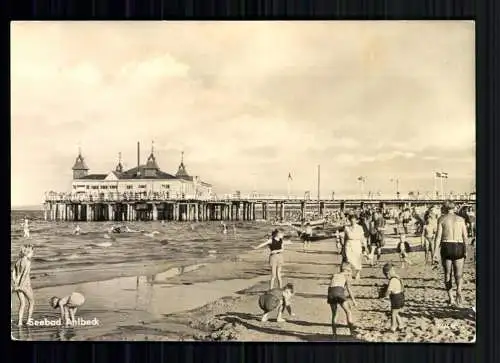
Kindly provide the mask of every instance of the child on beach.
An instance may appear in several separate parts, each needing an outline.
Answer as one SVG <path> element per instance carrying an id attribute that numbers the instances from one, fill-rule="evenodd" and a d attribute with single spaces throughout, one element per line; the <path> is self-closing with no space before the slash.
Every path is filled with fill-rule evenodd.
<path id="1" fill-rule="evenodd" d="M 75 227 L 74 231 L 73 232 L 74 235 L 80 235 L 81 231 L 80 226 L 77 224 Z"/>
<path id="2" fill-rule="evenodd" d="M 347 322 L 352 335 L 354 332 L 354 327 L 352 319 L 352 316 L 346 293 L 347 292 L 352 301 L 354 306 L 356 306 L 356 302 L 352 293 L 350 282 L 352 275 L 352 270 L 349 263 L 343 263 L 341 266 L 340 272 L 333 275 L 328 289 L 327 301 L 331 308 L 332 316 L 331 320 L 332 328 L 332 334 L 336 336 L 336 325 L 335 321 L 336 317 L 337 309 L 339 305 L 346 312 Z"/>
<path id="3" fill-rule="evenodd" d="M 31 321 L 34 308 L 34 301 L 33 292 L 30 279 L 31 261 L 34 253 L 32 245 L 23 245 L 21 249 L 19 257 L 14 266 L 12 271 L 11 286 L 11 291 L 17 294 L 19 302 L 18 324 L 20 327 L 23 323 L 23 319 L 26 300 L 28 301 L 28 321 Z"/>
<path id="4" fill-rule="evenodd" d="M 23 227 L 23 237 L 26 238 L 30 238 L 29 220 L 26 216 L 22 225 Z"/>
<path id="5" fill-rule="evenodd" d="M 294 293 L 294 288 L 293 284 L 289 283 L 282 289 L 280 288 L 271 289 L 259 297 L 258 303 L 260 308 L 264 311 L 264 313 L 261 319 L 262 322 L 267 322 L 269 313 L 278 309 L 277 322 L 285 322 L 282 316 L 283 312 L 287 310 L 290 316 L 294 316 L 291 306 L 291 299 Z"/>
<path id="6" fill-rule="evenodd" d="M 404 306 L 405 299 L 404 292 L 404 287 L 403 283 L 401 279 L 396 273 L 394 267 L 391 263 L 386 263 L 383 267 L 383 272 L 384 276 L 388 279 L 388 283 L 381 292 L 380 297 L 385 298 L 389 297 L 391 304 L 391 331 L 395 332 L 398 328 L 401 329 L 404 327 L 401 318 L 399 314 L 401 310 Z"/>
<path id="7" fill-rule="evenodd" d="M 61 318 L 62 322 L 66 325 L 70 325 L 74 324 L 75 320 L 75 315 L 78 308 L 84 304 L 85 299 L 82 293 L 74 292 L 67 296 L 60 298 L 54 296 L 48 301 L 53 309 L 60 308 Z"/>
<path id="8" fill-rule="evenodd" d="M 400 236 L 400 240 L 398 244 L 397 250 L 400 255 L 401 264 L 401 268 L 405 268 L 406 264 L 411 265 L 412 263 L 410 259 L 409 258 L 409 253 L 411 253 L 411 248 L 409 244 L 406 239 L 406 235 L 402 234 Z"/>

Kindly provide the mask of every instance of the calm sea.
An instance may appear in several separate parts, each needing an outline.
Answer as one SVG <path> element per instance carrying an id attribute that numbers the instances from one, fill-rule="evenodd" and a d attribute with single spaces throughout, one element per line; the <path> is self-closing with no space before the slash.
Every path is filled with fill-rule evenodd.
<path id="1" fill-rule="evenodd" d="M 254 245 L 260 243 L 270 231 L 272 227 L 267 224 L 258 222 L 228 222 L 228 234 L 223 234 L 220 222 L 183 223 L 169 222 L 162 224 L 158 222 L 125 222 L 130 229 L 145 231 L 140 233 L 130 233 L 112 234 L 112 239 L 105 235 L 110 226 L 120 224 L 120 222 L 79 222 L 82 234 L 78 236 L 73 235 L 76 222 L 52 222 L 43 220 L 43 211 L 11 211 L 11 261 L 15 262 L 22 244 L 31 243 L 35 248 L 32 270 L 35 274 L 49 272 L 55 269 L 59 271 L 84 271 L 88 269 L 94 270 L 114 264 L 123 264 L 152 261 L 170 261 L 187 265 L 227 258 L 249 250 Z M 31 239 L 23 238 L 22 222 L 25 217 L 30 219 Z M 153 231 L 160 232 L 151 235 Z"/>

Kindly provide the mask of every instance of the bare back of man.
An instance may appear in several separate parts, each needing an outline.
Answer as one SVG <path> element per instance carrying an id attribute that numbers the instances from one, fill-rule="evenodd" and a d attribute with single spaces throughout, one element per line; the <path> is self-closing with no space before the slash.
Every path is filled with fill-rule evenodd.
<path id="1" fill-rule="evenodd" d="M 462 277 L 466 251 L 467 229 L 464 219 L 454 213 L 454 206 L 452 202 L 445 205 L 445 214 L 438 219 L 437 226 L 437 231 L 435 241 L 435 245 L 434 258 L 436 259 L 438 246 L 440 249 L 440 255 L 445 274 L 445 287 L 448 293 L 449 300 L 449 304 L 462 303 Z M 453 273 L 457 287 L 456 296 L 456 301 L 452 295 L 452 271 Z"/>

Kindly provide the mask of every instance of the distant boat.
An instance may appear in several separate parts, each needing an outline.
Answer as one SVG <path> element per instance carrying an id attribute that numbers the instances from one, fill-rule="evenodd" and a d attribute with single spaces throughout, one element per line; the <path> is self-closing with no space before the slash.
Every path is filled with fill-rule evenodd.
<path id="1" fill-rule="evenodd" d="M 318 234 L 315 234 L 309 237 L 308 240 L 311 241 L 317 241 L 334 238 L 335 237 L 333 234 L 329 233 L 322 233 Z M 298 232 L 299 237 L 301 237 L 302 233 L 300 232 Z"/>
<path id="2" fill-rule="evenodd" d="M 313 227 L 315 226 L 319 226 L 327 224 L 325 219 L 319 219 L 321 220 L 309 221 L 304 223 L 300 222 L 294 222 L 290 224 L 293 226 L 300 227 L 305 226 L 305 224 L 309 223 L 309 225 Z"/>

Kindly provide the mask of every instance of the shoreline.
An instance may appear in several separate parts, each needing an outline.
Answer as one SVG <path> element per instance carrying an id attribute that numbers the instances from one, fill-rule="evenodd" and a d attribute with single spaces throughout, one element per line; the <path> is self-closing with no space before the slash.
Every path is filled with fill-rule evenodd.
<path id="1" fill-rule="evenodd" d="M 60 295 L 74 291 L 82 291 L 88 300 L 77 315 L 85 319 L 99 318 L 102 324 L 97 327 L 66 329 L 52 329 L 51 333 L 34 329 L 13 329 L 13 334 L 26 340 L 166 340 L 170 341 L 187 340 L 215 341 L 226 340 L 255 341 L 331 341 L 330 310 L 325 300 L 326 288 L 331 273 L 337 270 L 340 259 L 333 239 L 313 243 L 310 251 L 303 253 L 301 242 L 295 242 L 285 250 L 284 283 L 293 282 L 297 289 L 294 305 L 297 316 L 285 324 L 276 324 L 273 315 L 267 325 L 259 320 L 261 312 L 256 303 L 257 295 L 268 289 L 270 270 L 267 250 L 248 250 L 236 255 L 218 260 L 173 266 L 169 263 L 138 264 L 110 279 L 36 287 L 35 294 L 39 308 L 35 307 L 34 318 L 55 317 L 56 313 L 48 308 L 46 301 L 51 294 Z M 396 239 L 390 235 L 382 259 L 377 267 L 364 266 L 361 280 L 353 285 L 360 307 L 353 312 L 356 321 L 363 317 L 358 336 L 352 337 L 346 334 L 347 329 L 342 326 L 343 312 L 339 314 L 340 324 L 338 341 L 470 342 L 475 334 L 475 322 L 468 311 L 450 310 L 451 318 L 447 318 L 443 304 L 445 292 L 442 286 L 442 270 L 421 265 L 422 252 L 411 253 L 417 264 L 400 272 L 413 297 L 406 308 L 421 315 L 410 327 L 418 333 L 408 333 L 402 336 L 383 333 L 371 326 L 380 327 L 380 321 L 387 321 L 387 303 L 374 298 L 378 285 L 383 282 L 380 271 L 382 263 L 398 260 L 391 245 Z M 474 267 L 469 262 L 466 269 L 467 284 L 464 293 L 471 295 L 466 301 L 470 306 L 475 305 L 475 285 L 470 286 L 475 277 Z M 427 300 L 428 308 L 436 312 L 437 318 L 426 316 L 421 304 Z M 447 334 L 446 325 L 455 327 L 453 337 Z M 409 237 L 412 246 L 420 245 L 417 237 Z M 18 316 L 15 306 L 11 317 Z M 108 271 L 115 273 L 119 269 L 115 268 Z M 81 277 L 89 281 L 91 276 Z"/>

